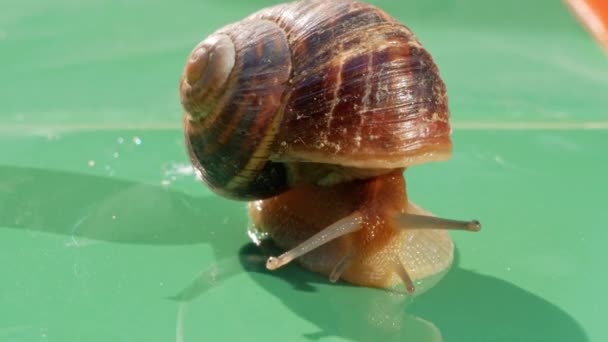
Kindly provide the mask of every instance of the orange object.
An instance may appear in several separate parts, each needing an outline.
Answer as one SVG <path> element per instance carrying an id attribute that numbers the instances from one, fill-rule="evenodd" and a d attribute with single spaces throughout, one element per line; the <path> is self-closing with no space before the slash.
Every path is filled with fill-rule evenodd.
<path id="1" fill-rule="evenodd" d="M 608 53 L 608 0 L 564 0 L 565 2 L 583 25 Z"/>

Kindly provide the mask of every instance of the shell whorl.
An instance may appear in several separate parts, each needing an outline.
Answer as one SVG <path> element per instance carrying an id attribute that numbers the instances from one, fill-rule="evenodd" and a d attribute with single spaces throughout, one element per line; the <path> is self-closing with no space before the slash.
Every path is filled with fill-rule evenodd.
<path id="1" fill-rule="evenodd" d="M 282 117 L 282 99 L 291 71 L 291 53 L 284 31 L 272 21 L 247 19 L 225 27 L 213 34 L 194 49 L 184 71 L 180 92 L 184 111 L 184 124 L 187 148 L 192 162 L 203 180 L 216 192 L 229 198 L 244 199 L 266 197 L 281 191 L 288 185 L 283 164 L 276 164 L 269 161 L 270 148 Z"/>
<path id="2" fill-rule="evenodd" d="M 210 36 L 197 45 L 193 50 L 187 62 L 182 79 L 180 93 L 183 105 L 190 120 L 195 120 L 203 118 L 212 111 L 216 100 L 225 84 L 235 64 L 236 50 L 232 39 L 228 36 L 224 34 L 216 34 Z"/>

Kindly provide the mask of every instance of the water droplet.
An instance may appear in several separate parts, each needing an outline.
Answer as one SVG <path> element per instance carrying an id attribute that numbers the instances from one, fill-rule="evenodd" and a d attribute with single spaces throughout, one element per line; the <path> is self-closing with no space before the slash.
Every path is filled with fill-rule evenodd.
<path id="1" fill-rule="evenodd" d="M 114 152 L 113 157 L 115 158 L 119 158 L 119 152 Z"/>
<path id="2" fill-rule="evenodd" d="M 119 137 L 117 140 L 118 144 L 122 144 L 124 143 L 124 139 L 123 137 Z"/>
<path id="3" fill-rule="evenodd" d="M 95 165 L 95 161 L 93 160 L 89 160 L 88 162 L 88 166 L 90 167 L 94 167 Z"/>
<path id="4" fill-rule="evenodd" d="M 112 219 L 115 220 L 116 220 L 117 216 L 116 215 L 112 215 Z"/>
<path id="5" fill-rule="evenodd" d="M 47 137 L 46 135 L 47 140 L 52 141 L 58 140 L 59 138 L 59 136 L 57 134 L 53 133 L 47 133 Z"/>
<path id="6" fill-rule="evenodd" d="M 188 176 L 192 175 L 195 171 L 192 165 L 191 164 L 177 163 L 170 163 L 164 170 L 164 175 L 167 176 Z"/>
<path id="7" fill-rule="evenodd" d="M 162 180 L 161 183 L 161 185 L 166 186 L 170 185 L 171 183 L 170 181 L 165 179 L 166 180 Z"/>
<path id="8" fill-rule="evenodd" d="M 200 169 L 195 169 L 194 172 L 195 172 L 195 176 L 198 181 L 203 181 L 204 177 L 203 176 L 202 171 L 198 170 Z"/>
<path id="9" fill-rule="evenodd" d="M 137 136 L 134 136 L 133 139 L 133 143 L 136 145 L 141 145 L 142 143 L 142 139 Z"/>
<path id="10" fill-rule="evenodd" d="M 48 329 L 46 328 L 40 328 L 40 334 L 41 338 L 46 339 L 48 338 Z"/>

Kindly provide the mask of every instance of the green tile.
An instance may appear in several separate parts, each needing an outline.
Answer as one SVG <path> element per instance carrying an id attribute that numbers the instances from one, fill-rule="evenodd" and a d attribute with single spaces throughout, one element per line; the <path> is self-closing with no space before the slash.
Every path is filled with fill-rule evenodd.
<path id="1" fill-rule="evenodd" d="M 177 95 L 177 82 L 187 55 L 195 44 L 221 25 L 238 20 L 253 11 L 277 1 L 239 1 L 219 4 L 209 1 L 151 2 L 145 1 L 90 1 L 85 5 L 75 1 L 61 0 L 52 5 L 30 0 L 16 4 L 0 15 L 0 43 L 4 46 L 0 74 L 9 82 L 0 95 L 3 113 L 0 122 L 15 124 L 64 123 L 68 124 L 123 123 L 140 124 L 161 123 L 174 126 L 180 111 Z M 435 57 L 447 84 L 455 121 L 556 121 L 605 120 L 608 101 L 605 95 L 608 85 L 608 59 L 559 2 L 546 0 L 532 2 L 528 1 L 435 0 L 405 2 L 373 1 L 412 28 Z"/>
<path id="2" fill-rule="evenodd" d="M 410 199 L 442 216 L 480 219 L 485 226 L 481 233 L 452 233 L 458 247 L 458 264 L 438 287 L 408 306 L 386 292 L 332 285 L 295 267 L 273 274 L 265 272 L 259 262 L 248 261 L 249 255 L 262 255 L 248 243 L 245 231 L 247 221 L 243 204 L 217 198 L 196 181 L 188 169 L 181 144 L 181 131 L 162 131 L 113 131 L 63 134 L 53 139 L 34 136 L 2 139 L 2 146 L 17 145 L 19 152 L 4 154 L 0 170 L 1 240 L 0 259 L 11 260 L 10 275 L 0 286 L 6 311 L 0 311 L 7 326 L 20 327 L 15 336 L 41 331 L 58 337 L 77 336 L 92 341 L 125 336 L 138 340 L 174 335 L 179 303 L 171 298 L 181 293 L 190 300 L 182 310 L 185 336 L 215 339 L 241 336 L 246 331 L 249 336 L 291 336 L 293 341 L 328 335 L 343 341 L 378 336 L 391 340 L 410 335 L 410 331 L 432 339 L 438 329 L 446 340 L 509 341 L 515 339 L 565 341 L 606 338 L 600 309 L 608 304 L 601 292 L 608 284 L 603 272 L 603 246 L 608 240 L 604 224 L 608 219 L 603 198 L 608 188 L 601 180 L 608 171 L 608 157 L 597 150 L 607 139 L 608 131 L 456 131 L 454 136 L 456 151 L 450 162 L 419 166 L 407 172 Z M 96 323 L 76 324 L 86 312 L 108 329 L 100 332 Z M 238 331 L 222 318 L 224 312 L 240 323 Z M 134 135 L 143 141 L 138 145 L 133 142 Z M 280 316 L 280 326 L 271 322 Z"/>
<path id="3" fill-rule="evenodd" d="M 0 341 L 137 341 L 258 339 L 297 341 L 406 341 L 607 341 L 603 318 L 608 284 L 603 253 L 608 240 L 606 203 L 608 164 L 608 58 L 558 1 L 483 1 L 479 0 L 373 1 L 410 26 L 434 55 L 449 89 L 454 125 L 454 157 L 448 162 L 419 166 L 406 172 L 410 199 L 440 216 L 480 219 L 485 227 L 478 233 L 452 233 L 457 246 L 457 263 L 440 285 L 411 303 L 384 291 L 330 284 L 325 279 L 292 266 L 271 274 L 262 268 L 262 252 L 250 244 L 246 234 L 247 217 L 243 203 L 220 199 L 194 179 L 183 145 L 176 83 L 187 55 L 194 44 L 216 28 L 276 1 L 185 1 L 169 2 L 129 1 L 10 1 L 0 12 L 0 256 L 5 269 L 0 286 Z"/>

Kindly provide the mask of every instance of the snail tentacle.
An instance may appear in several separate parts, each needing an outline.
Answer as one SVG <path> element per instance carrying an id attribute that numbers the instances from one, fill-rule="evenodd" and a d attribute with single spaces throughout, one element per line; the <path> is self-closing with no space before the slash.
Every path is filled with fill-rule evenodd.
<path id="1" fill-rule="evenodd" d="M 396 275 L 400 278 L 404 285 L 406 290 L 410 294 L 415 292 L 415 287 L 413 282 L 405 267 L 402 262 L 398 261 L 397 261 L 394 266 L 394 271 Z"/>
<path id="2" fill-rule="evenodd" d="M 341 276 L 348 267 L 352 261 L 353 257 L 353 253 L 351 252 L 343 256 L 334 267 L 332 271 L 329 276 L 329 278 L 330 282 L 334 283 L 338 281 L 339 280 Z"/>
<path id="3" fill-rule="evenodd" d="M 300 244 L 277 257 L 269 257 L 265 266 L 270 270 L 275 270 L 301 256 L 333 240 L 342 236 L 356 231 L 361 229 L 362 217 L 358 211 L 341 219 L 325 228 L 301 243 Z"/>
<path id="4" fill-rule="evenodd" d="M 456 230 L 463 230 L 476 232 L 480 230 L 481 226 L 480 222 L 476 220 L 464 221 L 442 218 L 431 216 L 408 213 L 401 213 L 395 218 L 398 223 L 398 227 L 405 229 L 433 229 Z"/>

